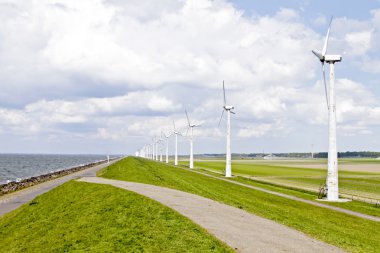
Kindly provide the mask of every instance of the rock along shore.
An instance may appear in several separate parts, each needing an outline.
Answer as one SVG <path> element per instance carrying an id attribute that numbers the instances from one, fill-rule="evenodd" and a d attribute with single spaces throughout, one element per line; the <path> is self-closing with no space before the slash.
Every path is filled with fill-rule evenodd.
<path id="1" fill-rule="evenodd" d="M 92 163 L 67 169 L 54 172 L 37 176 L 21 180 L 21 181 L 17 182 L 13 181 L 5 184 L 0 184 L 0 196 L 26 188 L 34 185 L 60 177 L 79 171 L 107 162 L 107 160 L 102 160 L 104 161 L 100 161 Z M 114 160 L 119 158 L 113 158 L 109 161 Z"/>

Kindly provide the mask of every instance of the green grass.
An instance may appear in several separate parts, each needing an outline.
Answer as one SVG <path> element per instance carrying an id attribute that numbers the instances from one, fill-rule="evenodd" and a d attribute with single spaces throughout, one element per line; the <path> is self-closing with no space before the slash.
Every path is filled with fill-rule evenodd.
<path id="1" fill-rule="evenodd" d="M 254 177 L 258 180 L 291 186 L 297 186 L 300 188 L 312 188 L 318 191 L 320 184 L 325 182 L 326 174 L 326 170 L 319 169 L 301 168 L 291 167 L 280 164 L 266 163 L 258 163 L 255 161 L 250 162 L 234 161 L 233 164 L 233 175 L 245 175 Z M 380 174 L 376 173 L 347 171 L 339 171 L 339 185 L 341 193 L 350 195 L 359 196 L 375 199 L 380 199 Z M 216 171 L 223 172 L 225 167 L 224 161 L 199 161 L 195 163 L 195 167 L 209 169 Z"/>
<path id="2" fill-rule="evenodd" d="M 377 222 L 366 220 L 330 210 L 291 200 L 265 193 L 212 178 L 175 167 L 143 159 L 129 157 L 99 172 L 99 175 L 108 178 L 138 182 L 162 186 L 176 189 L 196 194 L 228 204 L 245 210 L 252 213 L 278 222 L 303 232 L 313 237 L 345 249 L 351 252 L 379 252 L 380 248 L 380 226 Z"/>
<path id="3" fill-rule="evenodd" d="M 305 190 L 290 187 L 286 187 L 273 184 L 269 183 L 262 182 L 249 179 L 238 176 L 239 177 L 231 178 L 231 180 L 258 187 L 294 196 L 301 198 L 318 202 L 317 200 L 317 193 Z M 354 200 L 354 201 L 340 203 L 330 202 L 322 202 L 325 204 L 342 208 L 370 215 L 380 217 L 380 204 L 377 205 Z M 206 174 L 210 172 L 205 171 Z"/>
<path id="4" fill-rule="evenodd" d="M 372 158 L 373 159 L 367 158 L 346 158 L 342 159 L 339 159 L 339 162 L 347 163 L 352 164 L 358 164 L 356 163 L 365 164 L 380 164 L 380 159 L 376 159 Z"/>
<path id="5" fill-rule="evenodd" d="M 205 230 L 171 209 L 143 196 L 121 189 L 110 186 L 71 181 L 48 192 L 38 197 L 28 204 L 0 218 L 0 252 L 8 253 L 19 252 L 167 252 L 233 252 L 232 250 L 209 234 Z"/>
<path id="6" fill-rule="evenodd" d="M 274 180 L 270 177 L 263 181 L 261 177 L 256 177 L 253 179 L 249 179 L 239 176 L 230 180 L 232 180 L 259 187 L 274 191 L 283 193 L 310 200 L 316 201 L 318 194 L 315 192 L 304 189 L 302 187 L 318 189 L 321 183 L 325 181 L 325 176 L 322 176 L 314 178 L 310 178 L 301 176 L 297 177 L 292 176 L 290 177 L 279 177 Z M 352 191 L 362 192 L 362 196 L 372 197 L 377 196 L 372 194 L 379 191 L 380 183 L 379 181 L 380 177 L 374 177 L 370 173 L 371 177 L 366 177 L 367 173 L 361 177 L 355 177 L 343 176 L 340 180 L 340 187 L 344 190 L 348 188 Z M 380 217 L 380 200 L 378 205 L 357 201 L 352 201 L 350 202 L 340 203 L 328 202 L 324 202 L 324 204 L 335 206 L 362 213 L 375 216 Z M 221 171 L 223 165 L 211 163 L 214 165 L 212 170 Z M 280 167 L 282 173 L 286 172 L 287 167 Z M 206 168 L 204 162 L 197 162 L 197 164 L 201 164 L 202 168 Z M 265 166 L 261 167 L 258 167 L 258 170 L 266 170 Z M 206 173 L 217 175 L 211 172 L 199 169 Z M 299 168 L 292 168 L 292 170 L 296 170 Z M 236 169 L 234 164 L 234 171 Z M 302 175 L 302 168 L 300 173 Z"/>

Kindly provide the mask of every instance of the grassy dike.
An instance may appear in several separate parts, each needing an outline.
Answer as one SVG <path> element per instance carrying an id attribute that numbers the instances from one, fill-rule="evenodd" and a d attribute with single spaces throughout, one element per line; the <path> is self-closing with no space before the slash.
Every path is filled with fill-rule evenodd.
<path id="1" fill-rule="evenodd" d="M 107 178 L 138 182 L 162 186 L 176 189 L 196 194 L 240 208 L 257 215 L 270 219 L 301 231 L 313 237 L 342 248 L 350 252 L 380 252 L 380 224 L 376 222 L 366 220 L 326 209 L 272 195 L 219 180 L 171 166 L 156 162 L 138 158 L 129 157 L 100 171 L 98 175 Z"/>
<path id="2" fill-rule="evenodd" d="M 318 194 L 316 193 L 305 190 L 283 186 L 275 185 L 277 184 L 266 183 L 238 176 L 230 180 L 239 182 L 250 185 L 259 187 L 278 192 L 286 194 L 295 196 L 301 198 L 321 203 L 317 199 Z M 380 205 L 372 204 L 354 200 L 349 202 L 323 202 L 323 204 L 334 206 L 357 212 L 374 216 L 380 217 Z"/>
<path id="3" fill-rule="evenodd" d="M 233 170 L 236 175 L 254 176 L 257 181 L 261 179 L 266 182 L 270 182 L 274 184 L 291 185 L 295 186 L 312 188 L 318 190 L 321 183 L 324 183 L 326 178 L 326 169 L 317 169 L 294 167 L 290 167 L 293 165 L 273 164 L 266 164 L 254 163 L 254 160 L 250 163 L 238 161 L 233 161 Z M 378 197 L 380 194 L 380 174 L 378 173 L 351 171 L 339 170 L 339 188 L 342 193 L 374 198 Z M 195 167 L 210 169 L 219 172 L 223 172 L 225 168 L 225 163 L 221 161 L 212 162 L 208 161 L 199 161 L 195 162 Z"/>
<path id="4" fill-rule="evenodd" d="M 36 198 L 31 202 L 0 218 L 0 252 L 4 253 L 21 252 L 168 252 L 232 252 L 234 251 L 209 234 L 205 230 L 171 209 L 143 196 L 121 189 L 110 186 L 70 181 Z"/>
<path id="5" fill-rule="evenodd" d="M 247 178 L 244 176 L 252 176 L 250 174 L 258 173 L 259 174 L 268 169 L 267 165 L 260 166 L 255 164 L 255 171 L 251 171 L 247 174 L 243 171 L 239 170 L 235 168 L 236 173 L 242 173 L 230 179 L 230 180 L 270 190 L 295 196 L 301 198 L 318 202 L 317 199 L 318 193 L 309 191 L 295 186 L 291 187 L 273 182 L 262 181 L 259 177 L 251 178 Z M 373 204 L 354 200 L 354 201 L 340 203 L 338 202 L 323 202 L 323 204 L 334 206 L 370 215 L 380 217 L 380 205 L 372 203 Z M 196 162 L 195 165 L 196 165 L 195 169 L 207 174 L 215 176 L 222 176 L 217 172 L 222 172 L 224 168 L 219 162 Z M 305 180 L 303 177 L 303 170 L 309 171 L 311 170 L 316 171 L 316 169 L 304 169 L 278 166 L 272 173 L 276 175 L 275 171 L 279 171 L 282 175 L 286 174 L 286 170 L 300 170 L 299 177 Z M 373 183 L 370 178 L 365 179 L 361 178 L 356 180 L 356 184 L 360 184 L 364 179 L 366 184 L 370 183 L 374 186 L 371 191 L 376 192 L 375 188 L 379 187 L 377 182 Z M 186 166 L 182 161 L 181 165 Z M 265 175 L 270 175 L 267 171 Z M 360 173 L 366 175 L 369 173 Z"/>

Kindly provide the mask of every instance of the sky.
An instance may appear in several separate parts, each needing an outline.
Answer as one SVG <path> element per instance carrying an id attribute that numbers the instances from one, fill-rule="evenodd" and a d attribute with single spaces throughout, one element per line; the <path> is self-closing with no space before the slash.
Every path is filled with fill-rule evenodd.
<path id="1" fill-rule="evenodd" d="M 186 108 L 192 122 L 202 125 L 194 131 L 194 153 L 225 153 L 226 118 L 218 126 L 223 104 L 222 81 L 226 86 L 227 103 L 234 106 L 236 114 L 232 116 L 232 153 L 321 152 L 328 149 L 328 115 L 320 63 L 310 50 L 321 51 L 330 18 L 334 16 L 327 53 L 342 55 L 343 61 L 335 64 L 337 111 L 338 151 L 380 151 L 380 0 L 338 1 L 287 0 L 280 1 L 176 0 L 147 1 L 131 0 L 0 0 L 0 138 L 0 153 L 133 154 L 136 150 L 151 142 L 153 137 L 173 131 L 173 120 L 178 129 L 186 133 Z M 189 154 L 189 141 L 185 135 L 179 138 L 179 154 Z M 174 151 L 174 138 L 170 138 L 170 154 Z"/>

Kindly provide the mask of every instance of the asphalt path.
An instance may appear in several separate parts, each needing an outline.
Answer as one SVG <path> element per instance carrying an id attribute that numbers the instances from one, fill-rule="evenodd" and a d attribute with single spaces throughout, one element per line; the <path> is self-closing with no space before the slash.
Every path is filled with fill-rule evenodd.
<path id="1" fill-rule="evenodd" d="M 192 194 L 172 189 L 151 185 L 94 177 L 84 177 L 77 181 L 110 185 L 138 193 L 161 203 L 175 210 L 207 230 L 217 238 L 227 244 L 238 252 L 247 252 L 251 253 L 255 252 L 266 253 L 284 252 L 301 253 L 307 252 L 311 253 L 318 252 L 344 252 L 343 250 L 312 238 L 296 230 L 277 223 L 273 221 L 256 216 L 238 208 L 223 204 L 207 198 Z"/>
<path id="2" fill-rule="evenodd" d="M 102 164 L 86 169 L 61 177 L 32 186 L 9 194 L 4 195 L 0 197 L 0 217 L 9 212 L 16 209 L 22 205 L 32 200 L 36 197 L 64 183 L 68 181 L 82 177 L 95 177 L 97 171 L 121 159 L 117 159 L 110 162 L 109 164 L 107 163 Z"/>

